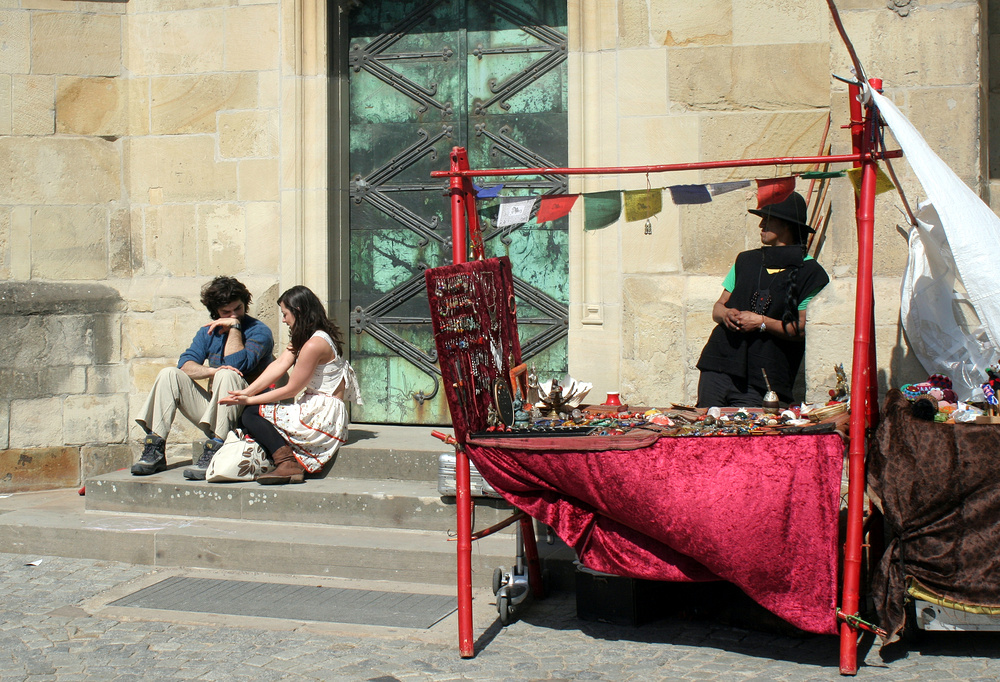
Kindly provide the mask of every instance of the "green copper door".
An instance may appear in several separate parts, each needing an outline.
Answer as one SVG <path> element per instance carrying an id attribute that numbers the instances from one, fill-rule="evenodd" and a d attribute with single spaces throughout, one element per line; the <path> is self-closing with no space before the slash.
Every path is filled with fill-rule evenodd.
<path id="1" fill-rule="evenodd" d="M 448 168 L 451 147 L 467 147 L 473 168 L 560 167 L 567 165 L 566 3 L 537 0 L 489 1 L 428 0 L 408 2 L 363 0 L 351 13 L 349 25 L 351 212 L 350 216 L 351 322 L 351 360 L 360 379 L 365 405 L 352 408 L 353 421 L 410 424 L 446 424 L 450 422 L 432 338 L 423 270 L 452 262 L 448 181 L 430 179 L 430 171 Z M 562 376 L 567 369 L 568 287 L 568 219 L 496 228 L 497 199 L 480 199 L 487 256 L 510 255 L 513 267 L 522 347 L 528 364 L 534 364 L 540 377 Z M 539 196 L 567 192 L 566 176 L 518 177 L 476 179 L 484 189 L 503 184 L 502 196 Z"/>

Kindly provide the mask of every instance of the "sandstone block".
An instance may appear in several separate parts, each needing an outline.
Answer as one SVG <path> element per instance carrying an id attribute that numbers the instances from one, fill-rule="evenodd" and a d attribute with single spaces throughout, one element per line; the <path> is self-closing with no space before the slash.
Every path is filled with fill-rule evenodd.
<path id="1" fill-rule="evenodd" d="M 9 279 L 11 276 L 11 240 L 12 212 L 8 209 L 0 209 L 0 279 Z"/>
<path id="2" fill-rule="evenodd" d="M 829 107 L 829 85 L 825 80 L 816 78 L 816 74 L 828 68 L 830 45 L 823 43 L 794 43 L 789 44 L 742 46 L 719 46 L 670 50 L 669 59 L 670 100 L 693 109 L 722 110 L 772 110 Z"/>
<path id="3" fill-rule="evenodd" d="M 206 276 L 214 276 L 241 272 L 245 270 L 246 244 L 246 216 L 242 206 L 235 204 L 207 204 L 198 206 L 198 272 Z"/>
<path id="4" fill-rule="evenodd" d="M 197 274 L 197 217 L 195 205 L 190 204 L 167 204 L 159 206 L 149 206 L 146 210 L 146 231 L 145 235 L 146 253 L 146 273 L 152 275 L 179 276 L 191 276 Z"/>
<path id="5" fill-rule="evenodd" d="M 215 144 L 212 136 L 202 135 L 138 138 L 130 141 L 131 161 L 129 176 L 130 190 L 133 196 L 143 196 L 152 188 L 162 188 L 164 203 L 231 200 L 235 198 L 237 183 L 235 162 L 215 162 Z"/>
<path id="6" fill-rule="evenodd" d="M 32 251 L 31 260 L 32 278 L 63 280 L 102 279 L 108 275 L 108 254 L 107 233 L 109 216 L 106 208 L 102 206 L 42 206 L 33 211 L 31 222 Z"/>
<path id="7" fill-rule="evenodd" d="M 732 10 L 733 44 L 741 44 L 815 42 L 827 42 L 830 38 L 830 20 L 829 9 L 822 0 L 775 0 L 768 2 L 760 2 L 756 0 L 734 0 Z"/>
<path id="8" fill-rule="evenodd" d="M 5 450 L 9 447 L 9 428 L 10 406 L 9 402 L 5 401 L 0 401 L 0 451 Z"/>
<path id="9" fill-rule="evenodd" d="M 226 112 L 219 114 L 218 120 L 219 130 L 219 153 L 222 158 L 277 157 L 279 136 L 277 111 L 271 111 L 258 111 Z"/>
<path id="10" fill-rule="evenodd" d="M 270 71 L 258 72 L 258 96 L 256 106 L 262 109 L 270 109 L 279 108 L 281 104 L 281 83 L 280 72 L 276 70 Z"/>
<path id="11" fill-rule="evenodd" d="M 125 394 L 92 395 L 68 396 L 64 403 L 64 432 L 67 444 L 104 443 L 116 443 L 125 441 L 127 434 L 126 418 L 128 405 Z"/>
<path id="12" fill-rule="evenodd" d="M 129 62 L 131 73 L 139 75 L 157 75 L 216 72 L 223 70 L 223 43 L 219 39 L 224 29 L 224 9 L 206 9 L 198 11 L 169 11 L 160 13 L 131 15 L 129 23 Z"/>
<path id="13" fill-rule="evenodd" d="M 95 14 L 64 12 L 36 13 L 32 16 L 31 45 L 32 72 L 42 74 L 116 76 L 122 73 L 122 18 L 115 14 Z"/>
<path id="14" fill-rule="evenodd" d="M 12 131 L 12 92 L 11 85 L 12 77 L 8 74 L 0 74 L 0 135 L 10 135 Z"/>
<path id="15" fill-rule="evenodd" d="M 678 163 L 698 160 L 699 117 L 692 115 L 665 117 L 635 117 L 628 120 L 628 134 L 623 134 L 619 151 L 622 165 L 638 165 L 661 164 L 666 158 Z M 693 172 L 676 172 L 669 175 L 669 184 L 679 184 L 696 181 L 697 175 Z M 636 176 L 628 180 L 636 185 L 632 188 L 646 187 L 644 180 Z"/>
<path id="16" fill-rule="evenodd" d="M 964 178 L 977 176 L 979 172 L 981 131 L 986 125 L 985 121 L 977 125 L 980 105 L 978 84 L 963 87 L 939 88 L 912 88 L 907 93 L 908 105 L 904 112 L 930 146 L 955 173 Z M 907 164 L 896 163 L 893 167 Z"/>
<path id="17" fill-rule="evenodd" d="M 42 399 L 14 400 L 10 402 L 10 423 L 9 444 L 12 449 L 46 447 L 64 443 L 63 434 L 63 416 L 62 397 L 51 397 Z"/>
<path id="18" fill-rule="evenodd" d="M 732 16 L 734 4 L 729 0 L 709 0 L 705 2 L 693 3 L 682 0 L 667 0 L 650 4 L 650 31 L 653 44 L 671 47 L 678 46 L 728 44 L 732 42 L 733 34 Z"/>
<path id="19" fill-rule="evenodd" d="M 238 0 L 129 0 L 129 14 L 141 14 L 210 9 L 233 6 L 239 4 Z"/>
<path id="20" fill-rule="evenodd" d="M 669 105 L 667 94 L 667 50 L 662 49 L 643 49 L 623 50 L 618 52 L 619 72 L 617 87 L 619 105 L 622 112 L 628 112 L 632 115 L 657 116 L 668 115 Z"/>
<path id="21" fill-rule="evenodd" d="M 189 346 L 199 325 L 208 320 L 206 316 L 196 316 L 190 313 L 184 315 L 177 311 L 168 311 L 159 314 L 127 316 L 123 322 L 123 352 L 126 360 L 141 358 L 171 359 L 173 364 L 182 351 Z"/>
<path id="22" fill-rule="evenodd" d="M 280 205 L 276 202 L 255 202 L 246 204 L 246 241 L 247 245 L 246 268 L 253 274 L 274 274 L 278 273 L 279 261 L 278 256 L 280 252 L 278 234 L 278 228 L 280 224 Z"/>
<path id="23" fill-rule="evenodd" d="M 710 203 L 679 207 L 681 254 L 684 273 L 713 274 L 712 285 L 721 291 L 721 281 L 733 264 L 737 254 L 749 248 L 756 248 L 760 243 L 750 243 L 750 238 L 758 236 L 751 233 L 747 223 L 748 196 L 753 187 L 742 190 L 737 190 L 714 197 Z M 756 206 L 753 199 L 749 206 Z"/>
<path id="24" fill-rule="evenodd" d="M 216 74 L 172 76 L 151 79 L 152 87 L 151 108 L 152 134 L 215 133 L 217 128 L 216 115 L 221 111 L 236 109 L 248 109 L 255 106 L 257 97 L 257 79 L 253 73 L 235 73 L 231 74 Z"/>
<path id="25" fill-rule="evenodd" d="M 13 279 L 19 281 L 28 281 L 30 277 L 30 260 L 31 256 L 30 239 L 30 229 L 31 217 L 30 206 L 13 206 L 10 210 L 11 229 L 9 238 L 10 250 L 10 272 Z M 4 138 L 0 138 L 0 150 L 4 147 L 3 142 Z M 2 166 L 4 159 L 0 156 L 0 166 Z"/>
<path id="26" fill-rule="evenodd" d="M 118 206 L 111 211 L 109 218 L 109 265 L 111 277 L 124 278 L 130 278 L 133 274 L 133 257 L 134 247 L 132 243 L 133 231 L 131 224 L 131 210 Z"/>
<path id="27" fill-rule="evenodd" d="M 54 90 L 55 80 L 52 76 L 14 75 L 11 81 L 12 104 L 11 121 L 11 130 L 14 135 L 51 135 L 54 131 Z"/>
<path id="28" fill-rule="evenodd" d="M 141 136 L 149 134 L 150 128 L 150 79 L 133 76 L 127 80 L 128 124 L 128 134 L 135 136 Z"/>
<path id="29" fill-rule="evenodd" d="M 978 2 L 956 5 L 916 6 L 904 20 L 891 11 L 881 10 L 850 12 L 841 17 L 865 70 L 894 87 L 971 85 L 979 83 L 979 28 L 980 14 Z M 849 57 L 845 49 L 831 52 L 833 73 L 849 73 Z M 886 50 L 885 45 L 892 45 L 894 49 Z"/>
<path id="30" fill-rule="evenodd" d="M 0 9 L 0 73 L 28 73 L 31 65 L 30 36 L 30 14 L 17 8 Z"/>
<path id="31" fill-rule="evenodd" d="M 715 160 L 807 155 L 815 155 L 819 148 L 828 115 L 828 111 L 802 112 L 765 112 L 716 113 L 703 115 L 699 131 L 702 158 Z M 747 168 L 704 171 L 701 182 L 716 182 L 744 178 L 754 178 L 759 176 L 759 169 Z"/>
<path id="32" fill-rule="evenodd" d="M 652 273 L 677 272 L 680 268 L 680 260 L 678 218 L 678 208 L 669 200 L 669 194 L 665 194 L 663 201 L 663 211 L 649 219 L 652 234 L 646 234 L 644 227 L 645 221 L 623 222 L 619 226 L 622 252 L 621 267 L 623 273 Z"/>
<path id="33" fill-rule="evenodd" d="M 225 10 L 225 71 L 266 71 L 278 68 L 280 55 L 278 38 L 280 21 L 279 4 L 232 7 Z"/>
<path id="34" fill-rule="evenodd" d="M 7 180 L 0 184 L 0 204 L 16 205 L 67 204 L 84 204 L 93 205 L 120 200 L 121 196 L 120 178 L 122 166 L 120 149 L 114 144 L 101 139 L 72 137 L 50 137 L 24 138 L 0 137 L 0 176 Z"/>
<path id="35" fill-rule="evenodd" d="M 0 349 L 0 357 L 5 367 L 17 370 L 35 371 L 40 367 L 84 366 L 94 361 L 94 318 L 86 315 L 33 315 L 24 317 L 12 316 L 0 317 L 0 331 L 4 338 L 12 341 Z"/>
<path id="36" fill-rule="evenodd" d="M 130 446 L 126 444 L 108 444 L 99 446 L 85 445 L 80 448 L 81 474 L 81 480 L 85 481 L 89 478 L 105 474 L 130 467 L 133 462 L 133 456 Z"/>
<path id="37" fill-rule="evenodd" d="M 48 367 L 42 366 L 28 367 L 0 368 L 0 379 L 2 383 L 0 394 L 6 399 L 34 399 L 66 394 L 83 394 L 86 390 L 86 368 L 81 366 L 76 367 L 72 366 Z"/>
<path id="38" fill-rule="evenodd" d="M 0 450 L 0 492 L 4 493 L 74 487 L 80 483 L 80 462 L 79 449 L 72 447 L 45 447 L 26 449 Z"/>
<path id="39" fill-rule="evenodd" d="M 650 45 L 648 4 L 640 0 L 622 0 L 618 3 L 618 49 L 624 49 L 638 47 L 646 47 Z"/>
<path id="40" fill-rule="evenodd" d="M 640 404 L 663 404 L 672 396 L 680 395 L 683 390 L 684 338 L 684 308 L 680 298 L 684 288 L 683 276 L 634 276 L 625 278 L 623 283 L 621 371 L 623 392 L 627 392 L 629 401 Z"/>
<path id="41" fill-rule="evenodd" d="M 119 137 L 128 133 L 128 91 L 127 82 L 117 78 L 59 78 L 57 84 L 55 111 L 55 124 L 57 132 L 70 134 Z"/>
<path id="42" fill-rule="evenodd" d="M 238 167 L 238 199 L 242 201 L 263 202 L 277 202 L 279 197 L 280 165 L 278 159 L 247 159 L 239 162 Z"/>
<path id="43" fill-rule="evenodd" d="M 86 382 L 88 394 L 96 394 L 127 393 L 131 387 L 130 375 L 127 366 L 123 364 L 115 364 L 113 365 L 94 365 L 86 368 Z"/>

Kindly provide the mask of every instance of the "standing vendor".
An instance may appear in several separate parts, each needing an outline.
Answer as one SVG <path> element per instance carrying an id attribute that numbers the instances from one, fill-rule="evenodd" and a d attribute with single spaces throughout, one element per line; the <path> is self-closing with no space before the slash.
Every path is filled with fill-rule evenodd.
<path id="1" fill-rule="evenodd" d="M 814 230 L 808 226 L 806 201 L 794 191 L 786 200 L 748 211 L 761 217 L 760 225 L 762 248 L 740 253 L 723 283 L 724 290 L 713 308 L 713 318 L 717 323 L 697 363 L 699 371 L 698 407 L 733 406 L 761 407 L 767 387 L 762 370 L 766 373 L 771 388 L 783 403 L 792 403 L 792 388 L 803 356 L 807 305 L 830 280 L 825 271 L 806 251 L 806 236 Z"/>

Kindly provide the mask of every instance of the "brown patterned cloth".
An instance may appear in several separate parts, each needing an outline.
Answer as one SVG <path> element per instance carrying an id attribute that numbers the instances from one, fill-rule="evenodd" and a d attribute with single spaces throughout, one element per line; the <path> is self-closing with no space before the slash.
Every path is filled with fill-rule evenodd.
<path id="1" fill-rule="evenodd" d="M 880 500 L 891 540 L 873 578 L 872 591 L 880 623 L 889 633 L 882 646 L 898 640 L 905 624 L 904 599 L 907 578 L 912 578 L 937 595 L 964 605 L 1000 606 L 1000 425 L 941 424 L 913 418 L 909 401 L 896 389 L 887 393 L 883 415 L 869 455 L 868 480 L 869 490 Z"/>

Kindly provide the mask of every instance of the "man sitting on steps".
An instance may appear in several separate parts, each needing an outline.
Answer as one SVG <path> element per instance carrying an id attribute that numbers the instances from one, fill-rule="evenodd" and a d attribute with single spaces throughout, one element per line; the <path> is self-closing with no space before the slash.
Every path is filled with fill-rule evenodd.
<path id="1" fill-rule="evenodd" d="M 273 336 L 267 325 L 246 314 L 252 295 L 241 282 L 231 277 L 219 276 L 202 288 L 201 299 L 212 319 L 198 330 L 190 346 L 180 357 L 176 368 L 165 368 L 158 375 L 136 422 L 146 431 L 143 453 L 131 469 L 132 475 L 149 475 L 166 469 L 165 445 L 177 409 L 207 435 L 202 454 L 196 465 L 184 470 L 185 479 L 204 480 L 211 459 L 230 431 L 238 425 L 242 407 L 219 405 L 219 399 L 248 386 L 272 360 Z M 199 379 L 209 379 L 209 391 L 195 382 Z"/>

